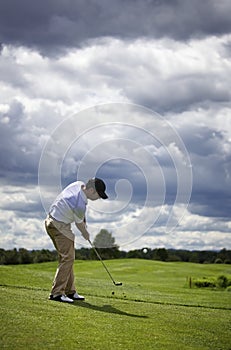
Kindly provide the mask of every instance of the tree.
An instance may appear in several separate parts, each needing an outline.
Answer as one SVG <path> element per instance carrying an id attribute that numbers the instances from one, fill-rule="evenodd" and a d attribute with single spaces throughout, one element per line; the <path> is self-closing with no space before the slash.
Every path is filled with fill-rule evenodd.
<path id="1" fill-rule="evenodd" d="M 15 248 L 11 250 L 6 250 L 5 253 L 5 264 L 10 264 L 14 265 L 19 264 L 19 256 L 18 252 L 16 248 Z"/>
<path id="2" fill-rule="evenodd" d="M 29 264 L 33 262 L 33 260 L 32 256 L 29 251 L 23 248 L 20 248 L 18 252 L 19 256 L 19 263 L 22 264 Z"/>
<path id="3" fill-rule="evenodd" d="M 120 254 L 118 245 L 116 245 L 115 240 L 115 238 L 111 235 L 113 234 L 109 232 L 105 229 L 101 229 L 99 233 L 96 236 L 93 242 L 94 246 L 96 247 L 100 254 L 103 259 L 118 258 Z"/>
<path id="4" fill-rule="evenodd" d="M 155 255 L 154 259 L 164 261 L 166 261 L 168 257 L 168 251 L 164 248 L 159 248 L 155 250 Z"/>
<path id="5" fill-rule="evenodd" d="M 118 248 L 118 247 L 115 243 L 115 238 L 111 235 L 113 234 L 109 232 L 105 229 L 101 229 L 99 233 L 96 236 L 93 243 L 94 243 L 94 246 L 98 248 Z"/>

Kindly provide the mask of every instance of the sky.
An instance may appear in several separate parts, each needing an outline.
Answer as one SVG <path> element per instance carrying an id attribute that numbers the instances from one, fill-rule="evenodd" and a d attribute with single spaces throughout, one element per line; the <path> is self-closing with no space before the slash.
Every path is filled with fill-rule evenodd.
<path id="1" fill-rule="evenodd" d="M 101 0 L 51 0 L 36 2 L 28 0 L 0 1 L 0 247 L 6 249 L 18 248 L 35 249 L 53 249 L 51 242 L 44 229 L 44 220 L 52 202 L 60 191 L 68 184 L 78 179 L 85 182 L 96 175 L 106 182 L 109 199 L 88 203 L 87 221 L 92 240 L 101 229 L 107 229 L 115 238 L 116 243 L 124 250 L 138 249 L 142 247 L 197 250 L 210 250 L 231 249 L 231 23 L 230 19 L 231 5 L 230 0 L 127 0 L 123 1 Z M 89 246 L 73 226 L 76 237 L 76 248 Z"/>

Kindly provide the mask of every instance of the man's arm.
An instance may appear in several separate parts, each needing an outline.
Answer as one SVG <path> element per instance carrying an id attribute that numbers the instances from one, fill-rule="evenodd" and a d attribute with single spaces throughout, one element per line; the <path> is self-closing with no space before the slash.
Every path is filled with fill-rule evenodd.
<path id="1" fill-rule="evenodd" d="M 90 238 L 90 235 L 86 228 L 86 223 L 84 221 L 80 223 L 75 222 L 76 226 L 81 233 L 83 237 L 87 240 L 91 239 Z"/>

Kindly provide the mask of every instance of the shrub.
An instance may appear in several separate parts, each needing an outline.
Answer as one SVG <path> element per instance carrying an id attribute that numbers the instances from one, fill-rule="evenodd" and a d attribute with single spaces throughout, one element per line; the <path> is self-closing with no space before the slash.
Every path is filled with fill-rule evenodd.
<path id="1" fill-rule="evenodd" d="M 225 259 L 224 263 L 227 264 L 231 264 L 231 260 L 229 259 Z"/>
<path id="2" fill-rule="evenodd" d="M 215 264 L 222 264 L 224 262 L 219 258 L 218 257 L 215 261 Z"/>
<path id="3" fill-rule="evenodd" d="M 228 278 L 226 276 L 222 275 L 218 277 L 217 280 L 217 286 L 220 288 L 226 288 L 228 285 Z"/>
<path id="4" fill-rule="evenodd" d="M 203 277 L 205 278 L 194 281 L 194 285 L 199 288 L 212 288 L 216 287 L 216 281 L 212 278 L 208 279 L 210 278 Z"/>
<path id="5" fill-rule="evenodd" d="M 217 277 L 217 279 L 214 277 L 204 277 L 200 279 L 195 280 L 193 284 L 197 287 L 200 288 L 216 288 L 225 289 L 229 287 L 230 287 L 231 290 L 231 279 L 230 279 L 224 275 L 221 275 Z"/>

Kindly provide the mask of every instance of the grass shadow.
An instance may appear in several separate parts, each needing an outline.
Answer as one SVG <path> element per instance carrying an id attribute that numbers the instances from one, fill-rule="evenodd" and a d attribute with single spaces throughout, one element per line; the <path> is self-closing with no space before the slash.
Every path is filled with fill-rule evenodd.
<path id="1" fill-rule="evenodd" d="M 117 314 L 131 317 L 144 318 L 148 318 L 148 316 L 145 316 L 128 313 L 111 306 L 107 304 L 100 306 L 88 303 L 89 302 L 81 301 L 75 301 L 74 304 L 74 306 L 76 306 L 91 309 L 91 310 L 103 312 L 108 313 Z"/>

